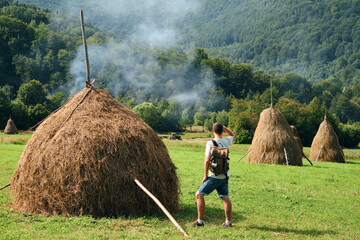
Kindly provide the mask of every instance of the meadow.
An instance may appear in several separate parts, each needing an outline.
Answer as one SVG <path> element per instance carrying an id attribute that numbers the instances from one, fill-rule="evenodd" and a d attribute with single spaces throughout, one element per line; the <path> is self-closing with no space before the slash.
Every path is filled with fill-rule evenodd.
<path id="1" fill-rule="evenodd" d="M 345 150 L 347 164 L 313 162 L 313 167 L 304 159 L 304 167 L 289 167 L 280 165 L 250 164 L 246 163 L 246 158 L 237 162 L 248 150 L 249 145 L 233 145 L 230 151 L 231 158 L 229 188 L 233 206 L 233 228 L 225 228 L 221 226 L 224 220 L 223 205 L 215 192 L 205 198 L 206 205 L 205 228 L 194 228 L 189 224 L 197 218 L 195 193 L 200 185 L 203 177 L 204 148 L 207 137 L 205 133 L 182 134 L 183 141 L 172 141 L 164 139 L 170 155 L 176 166 L 181 187 L 180 200 L 181 211 L 172 215 L 188 234 L 190 239 L 289 239 L 358 239 L 360 235 L 360 162 L 360 151 L 352 149 L 355 153 Z M 12 197 L 10 187 L 0 191 L 0 239 L 178 239 L 184 237 L 162 213 L 152 216 L 108 218 L 97 219 L 90 216 L 71 217 L 67 218 L 60 216 L 47 217 L 30 213 L 20 213 L 13 210 L 11 204 Z M 3 186 L 8 183 L 16 167 L 26 142 L 32 134 L 22 134 L 10 137 L 0 133 L 0 185 Z M 309 148 L 304 148 L 305 154 L 309 156 Z"/>

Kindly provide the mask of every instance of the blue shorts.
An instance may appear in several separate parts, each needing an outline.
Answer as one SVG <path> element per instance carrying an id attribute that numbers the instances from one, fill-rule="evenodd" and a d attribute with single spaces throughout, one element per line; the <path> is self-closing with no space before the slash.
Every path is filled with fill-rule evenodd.
<path id="1" fill-rule="evenodd" d="M 201 185 L 198 191 L 199 193 L 204 195 L 208 195 L 216 189 L 219 197 L 227 197 L 229 196 L 228 191 L 228 183 L 226 183 L 226 179 L 217 179 L 212 177 L 208 177 L 206 181 Z"/>

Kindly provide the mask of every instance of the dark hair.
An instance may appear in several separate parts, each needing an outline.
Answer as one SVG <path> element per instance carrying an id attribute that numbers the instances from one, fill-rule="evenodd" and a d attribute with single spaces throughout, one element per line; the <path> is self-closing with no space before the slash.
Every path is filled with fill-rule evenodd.
<path id="1" fill-rule="evenodd" d="M 213 125 L 213 129 L 215 133 L 220 134 L 224 133 L 223 132 L 223 125 L 219 123 L 214 123 Z"/>

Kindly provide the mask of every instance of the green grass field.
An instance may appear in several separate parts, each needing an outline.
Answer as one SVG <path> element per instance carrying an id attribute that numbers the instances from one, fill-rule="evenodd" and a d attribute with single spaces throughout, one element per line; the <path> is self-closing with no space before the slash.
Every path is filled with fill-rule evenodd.
<path id="1" fill-rule="evenodd" d="M 238 163 L 236 161 L 247 152 L 249 145 L 234 145 L 229 153 L 231 158 L 229 188 L 233 206 L 233 228 L 223 228 L 221 225 L 224 220 L 222 201 L 213 193 L 206 197 L 206 215 L 204 228 L 193 228 L 189 223 L 197 218 L 195 193 L 200 185 L 203 177 L 203 165 L 205 137 L 197 139 L 187 134 L 184 141 L 174 141 L 164 140 L 173 161 L 177 167 L 177 173 L 181 183 L 180 205 L 182 210 L 173 216 L 189 235 L 189 239 L 236 239 L 240 238 L 255 239 L 283 239 L 287 238 L 296 239 L 304 238 L 337 239 L 358 239 L 360 234 L 360 157 L 345 149 L 345 153 L 348 163 L 346 164 L 316 162 L 313 167 L 304 159 L 304 167 L 294 167 L 260 164 L 246 164 L 245 159 Z M 12 210 L 10 188 L 0 191 L 0 239 L 158 239 L 177 239 L 182 238 L 182 234 L 174 227 L 164 214 L 153 216 L 111 218 L 95 219 L 89 216 L 73 217 L 67 218 L 58 216 L 54 217 L 45 217 L 40 215 L 27 213 L 18 213 Z M 15 169 L 26 142 L 31 135 L 25 134 L 14 137 L 8 137 L 0 133 L 0 186 L 7 184 Z M 305 147 L 305 153 L 309 155 L 309 149 Z"/>

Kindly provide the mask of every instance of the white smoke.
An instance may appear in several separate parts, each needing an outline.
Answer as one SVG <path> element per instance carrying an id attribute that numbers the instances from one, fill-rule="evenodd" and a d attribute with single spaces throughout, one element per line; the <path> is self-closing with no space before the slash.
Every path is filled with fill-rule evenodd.
<path id="1" fill-rule="evenodd" d="M 96 84 L 105 84 L 106 89 L 115 97 L 119 94 L 130 93 L 140 101 L 147 101 L 150 96 L 164 97 L 177 102 L 186 107 L 190 105 L 194 106 L 200 99 L 206 99 L 214 85 L 213 73 L 202 74 L 192 86 L 183 70 L 169 67 L 160 66 L 154 53 L 177 45 L 183 38 L 178 26 L 180 20 L 188 14 L 196 12 L 200 5 L 198 0 L 153 0 L 149 1 L 145 0 L 136 1 L 124 0 L 112 1 L 106 0 L 100 2 L 88 1 L 84 9 L 84 16 L 86 20 L 102 19 L 106 22 L 116 22 L 117 19 L 128 18 L 134 26 L 125 35 L 119 36 L 120 40 L 114 40 L 104 45 L 88 45 L 91 74 L 92 79 L 96 76 L 100 79 Z M 70 71 L 74 79 L 69 91 L 71 95 L 83 89 L 85 85 L 86 71 L 83 46 L 79 46 L 75 59 L 72 63 Z M 187 65 L 191 64 L 192 56 L 188 53 Z M 117 26 L 107 26 L 108 29 L 115 28 Z M 70 11 L 75 11 L 73 5 Z"/>

